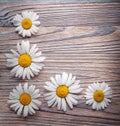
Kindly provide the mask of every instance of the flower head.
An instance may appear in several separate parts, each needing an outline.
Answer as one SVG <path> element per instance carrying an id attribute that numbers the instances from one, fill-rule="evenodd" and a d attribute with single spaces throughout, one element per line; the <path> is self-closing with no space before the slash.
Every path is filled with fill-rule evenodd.
<path id="1" fill-rule="evenodd" d="M 33 75 L 38 75 L 40 71 L 44 65 L 44 64 L 40 63 L 44 61 L 45 57 L 41 57 L 42 52 L 37 50 L 39 49 L 34 44 L 31 48 L 30 45 L 29 41 L 22 41 L 21 43 L 17 43 L 17 51 L 11 49 L 12 54 L 6 54 L 7 60 L 7 65 L 8 67 L 12 67 L 11 74 L 16 77 L 26 79 L 24 78 L 30 79 L 30 78 L 35 76 Z"/>
<path id="2" fill-rule="evenodd" d="M 39 17 L 35 12 L 29 11 L 23 11 L 21 15 L 19 14 L 18 14 L 13 18 L 13 22 L 14 26 L 17 26 L 16 31 L 24 37 L 29 37 L 32 35 L 30 34 L 35 34 L 38 30 L 38 26 L 40 25 L 40 21 L 38 21 Z"/>
<path id="3" fill-rule="evenodd" d="M 20 83 L 18 86 L 17 85 L 15 90 L 14 88 L 12 92 L 10 92 L 8 103 L 9 103 L 11 109 L 12 108 L 16 113 L 17 111 L 17 115 L 23 115 L 23 117 L 29 116 L 28 115 L 28 114 L 32 115 L 35 114 L 35 110 L 38 110 L 41 104 L 41 101 L 40 101 L 36 99 L 40 97 L 39 89 L 35 89 L 35 86 L 34 85 L 28 86 L 28 83 L 26 83 L 22 86 Z"/>
<path id="4" fill-rule="evenodd" d="M 95 83 L 90 86 L 88 86 L 88 90 L 87 88 L 85 95 L 86 93 L 85 98 L 86 96 L 86 104 L 92 105 L 92 108 L 98 110 L 105 109 L 105 107 L 107 107 L 111 101 L 109 98 L 111 98 L 112 92 L 111 88 L 104 82 L 102 83 L 97 83 L 99 82 Z"/>
<path id="5" fill-rule="evenodd" d="M 61 110 L 66 111 L 67 105 L 68 103 L 68 105 L 72 110 L 73 106 L 73 105 L 77 105 L 78 104 L 78 100 L 80 97 L 76 94 L 79 94 L 82 90 L 82 89 L 79 84 L 80 81 L 78 80 L 76 80 L 76 76 L 72 77 L 72 74 L 68 74 L 64 72 L 63 74 L 62 72 L 62 75 L 57 74 L 56 76 L 55 74 L 55 78 L 51 77 L 51 81 L 47 82 L 46 81 L 45 89 L 49 91 L 50 92 L 45 94 L 45 99 L 47 100 L 48 106 L 53 106 L 51 107 L 57 106 L 58 110 Z"/>

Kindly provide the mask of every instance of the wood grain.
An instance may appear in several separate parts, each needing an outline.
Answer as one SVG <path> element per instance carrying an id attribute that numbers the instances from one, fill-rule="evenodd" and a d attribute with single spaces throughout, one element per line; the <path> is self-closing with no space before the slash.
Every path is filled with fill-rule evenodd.
<path id="1" fill-rule="evenodd" d="M 109 126 L 116 126 L 120 125 L 120 3 L 114 3 L 81 3 L 73 4 L 75 3 L 63 4 L 27 3 L 0 3 L 0 69 L 0 126 L 42 126 Z M 73 74 L 77 76 L 77 79 L 81 80 L 81 87 L 86 89 L 88 85 L 96 81 L 104 81 L 110 85 L 113 91 L 113 95 L 111 104 L 108 108 L 102 111 L 93 111 L 90 106 L 85 105 L 85 100 L 83 96 L 84 92 L 82 94 L 82 98 L 77 106 L 75 106 L 73 110 L 68 109 L 68 111 L 66 112 L 59 111 L 55 108 L 48 108 L 45 99 L 44 101 L 43 94 L 40 99 L 43 103 L 40 109 L 35 116 L 30 116 L 27 118 L 23 118 L 17 117 L 15 113 L 8 108 L 7 102 L 9 93 L 18 83 L 23 81 L 16 78 L 12 78 L 10 75 L 10 70 L 6 68 L 6 59 L 4 54 L 8 52 L 9 54 L 11 48 L 16 49 L 16 42 L 23 40 L 15 31 L 15 27 L 10 22 L 14 15 L 26 9 L 36 11 L 40 16 L 41 26 L 38 33 L 30 38 L 24 39 L 24 40 L 29 40 L 32 45 L 36 43 L 39 47 L 43 54 L 47 58 L 45 62 L 45 68 L 41 71 L 40 75 L 28 81 L 30 85 L 31 83 L 37 86 L 40 90 L 42 95 L 45 91 L 43 88 L 45 81 L 49 80 L 50 76 L 53 76 L 57 73 L 68 72 L 68 73 L 72 72 Z"/>

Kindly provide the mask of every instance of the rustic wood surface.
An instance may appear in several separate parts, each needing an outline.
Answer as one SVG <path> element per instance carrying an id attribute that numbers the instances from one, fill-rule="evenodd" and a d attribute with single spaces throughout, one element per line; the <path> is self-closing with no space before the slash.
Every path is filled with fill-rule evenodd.
<path id="1" fill-rule="evenodd" d="M 26 125 L 35 126 L 77 126 L 115 126 L 120 125 L 120 3 L 77 3 L 61 4 L 29 3 L 0 3 L 0 126 L 28 126 Z M 40 90 L 42 95 L 45 91 L 43 87 L 45 81 L 49 80 L 50 76 L 53 76 L 57 73 L 67 72 L 70 73 L 70 72 L 77 76 L 77 79 L 81 80 L 81 88 L 87 88 L 87 86 L 95 81 L 104 81 L 110 85 L 113 91 L 113 95 L 111 104 L 107 109 L 100 111 L 93 111 L 90 106 L 85 105 L 85 100 L 82 92 L 82 98 L 77 106 L 75 106 L 73 110 L 68 109 L 68 111 L 66 112 L 59 111 L 55 108 L 48 108 L 46 102 L 43 97 L 39 99 L 43 101 L 43 103 L 40 109 L 35 116 L 30 116 L 27 118 L 21 118 L 17 116 L 14 112 L 10 110 L 7 104 L 9 93 L 20 82 L 25 82 L 14 77 L 13 79 L 10 75 L 10 70 L 6 68 L 6 59 L 4 54 L 8 52 L 11 48 L 15 49 L 17 42 L 22 40 L 23 38 L 16 33 L 11 21 L 14 15 L 21 12 L 23 10 L 32 10 L 36 12 L 40 15 L 41 26 L 38 33 L 30 38 L 25 39 L 24 40 L 30 40 L 31 44 L 37 43 L 44 56 L 46 56 L 45 66 L 40 75 L 28 81 L 30 85 L 31 83 L 37 86 Z"/>

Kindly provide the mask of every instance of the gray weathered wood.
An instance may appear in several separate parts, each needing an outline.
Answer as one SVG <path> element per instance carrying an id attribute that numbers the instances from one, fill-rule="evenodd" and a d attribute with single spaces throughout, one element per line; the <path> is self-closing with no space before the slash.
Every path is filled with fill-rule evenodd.
<path id="1" fill-rule="evenodd" d="M 120 125 L 120 3 L 81 3 L 73 4 L 75 3 L 63 4 L 50 4 L 38 3 L 40 4 L 32 3 L 0 3 L 0 69 L 0 126 L 28 126 L 26 125 L 35 126 L 43 126 L 48 125 L 55 126 L 95 126 L 115 126 Z M 21 11 L 26 9 L 36 11 L 40 16 L 41 26 L 38 33 L 30 38 L 25 39 L 24 40 L 30 40 L 31 44 L 37 43 L 40 49 L 47 58 L 45 62 L 45 68 L 41 71 L 40 75 L 28 81 L 30 85 L 31 83 L 37 86 L 40 90 L 42 95 L 45 91 L 43 88 L 45 81 L 49 80 L 50 76 L 53 76 L 57 73 L 67 72 L 71 72 L 78 77 L 77 79 L 81 80 L 81 87 L 86 89 L 88 85 L 96 81 L 104 81 L 108 83 L 111 87 L 113 91 L 113 95 L 112 102 L 108 108 L 103 111 L 93 111 L 90 106 L 85 105 L 85 100 L 83 96 L 84 92 L 82 94 L 82 98 L 77 106 L 73 110 L 69 110 L 66 112 L 59 111 L 55 108 L 48 108 L 43 96 L 39 99 L 43 101 L 43 103 L 40 109 L 35 116 L 30 116 L 26 119 L 18 117 L 14 112 L 10 110 L 7 104 L 8 97 L 9 93 L 18 83 L 23 81 L 16 78 L 10 77 L 10 70 L 6 68 L 6 59 L 4 54 L 10 50 L 11 48 L 15 49 L 17 42 L 22 40 L 23 38 L 16 33 L 14 28 L 10 22 L 12 18 L 16 13 L 20 13 Z"/>

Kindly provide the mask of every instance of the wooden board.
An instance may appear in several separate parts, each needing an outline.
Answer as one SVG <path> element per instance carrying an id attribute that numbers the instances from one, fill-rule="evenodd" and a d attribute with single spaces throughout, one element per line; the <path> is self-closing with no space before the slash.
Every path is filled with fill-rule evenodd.
<path id="1" fill-rule="evenodd" d="M 0 126 L 24 126 L 28 125 L 33 126 L 63 126 L 115 126 L 120 125 L 120 3 L 112 3 L 71 3 L 67 4 L 63 3 L 59 4 L 33 3 L 0 3 Z M 10 49 L 16 49 L 16 43 L 24 39 L 15 32 L 15 27 L 13 27 L 11 22 L 10 22 L 15 14 L 20 13 L 24 10 L 32 10 L 36 12 L 40 15 L 41 26 L 38 33 L 30 38 L 25 40 L 29 40 L 33 44 L 37 44 L 41 51 L 43 51 L 43 55 L 46 56 L 45 66 L 40 75 L 28 81 L 30 85 L 31 83 L 37 86 L 40 90 L 42 95 L 46 92 L 43 88 L 45 81 L 48 81 L 50 77 L 55 75 L 57 73 L 67 72 L 70 73 L 70 72 L 77 76 L 77 79 L 81 80 L 81 87 L 85 89 L 91 84 L 95 81 L 104 81 L 110 85 L 113 91 L 113 95 L 111 104 L 107 109 L 100 111 L 93 111 L 90 106 L 85 105 L 85 100 L 83 96 L 84 92 L 82 94 L 82 98 L 77 106 L 75 106 L 73 110 L 68 109 L 68 111 L 66 112 L 59 111 L 55 108 L 48 108 L 43 96 L 39 99 L 43 101 L 43 103 L 40 109 L 35 116 L 30 116 L 24 119 L 17 116 L 14 112 L 10 110 L 7 104 L 9 93 L 18 83 L 23 81 L 16 78 L 12 78 L 10 75 L 10 70 L 6 68 L 6 59 L 4 54 L 11 51 Z"/>

